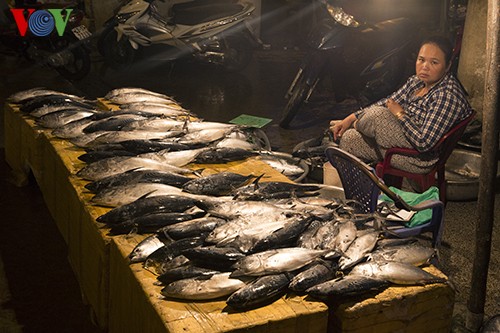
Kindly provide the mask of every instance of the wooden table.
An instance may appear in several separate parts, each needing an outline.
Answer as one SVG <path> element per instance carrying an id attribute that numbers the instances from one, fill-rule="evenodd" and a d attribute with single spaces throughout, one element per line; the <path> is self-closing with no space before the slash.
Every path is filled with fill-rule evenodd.
<path id="1" fill-rule="evenodd" d="M 96 222 L 96 218 L 110 209 L 88 204 L 92 195 L 83 188 L 87 182 L 73 175 L 85 164 L 76 158 L 84 152 L 67 141 L 53 137 L 48 130 L 39 129 L 30 118 L 19 112 L 15 106 L 5 105 L 5 155 L 18 185 L 26 184 L 29 171 L 33 172 L 47 205 L 68 247 L 68 258 L 79 282 L 84 299 L 91 307 L 97 323 L 110 332 L 298 332 L 392 332 L 400 330 L 407 332 L 449 332 L 455 292 L 446 284 L 410 287 L 391 287 L 380 293 L 360 299 L 338 300 L 328 305 L 304 296 L 290 294 L 267 306 L 246 312 L 234 313 L 227 310 L 225 301 L 197 302 L 185 302 L 160 299 L 160 287 L 154 285 L 155 276 L 142 268 L 140 264 L 129 265 L 127 257 L 131 251 L 145 236 L 107 236 L 107 230 Z M 266 173 L 264 180 L 290 180 L 266 164 L 256 159 L 217 165 L 202 165 L 208 172 L 233 171 L 245 174 Z M 432 265 L 429 270 L 438 275 L 443 275 Z"/>

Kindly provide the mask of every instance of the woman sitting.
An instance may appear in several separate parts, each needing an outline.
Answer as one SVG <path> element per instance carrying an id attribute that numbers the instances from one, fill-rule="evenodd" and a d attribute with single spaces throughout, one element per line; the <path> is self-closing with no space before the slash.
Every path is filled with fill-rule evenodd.
<path id="1" fill-rule="evenodd" d="M 331 121 L 330 127 L 335 139 L 340 139 L 340 148 L 368 162 L 377 162 L 382 160 L 387 149 L 394 147 L 413 148 L 422 153 L 416 157 L 397 155 L 393 156 L 392 165 L 399 169 L 414 173 L 427 173 L 438 160 L 438 156 L 430 150 L 453 126 L 472 114 L 473 111 L 466 97 L 466 93 L 457 78 L 449 71 L 451 64 L 452 46 L 448 39 L 436 35 L 424 41 L 421 45 L 416 62 L 416 75 L 411 76 L 403 86 L 391 95 L 362 110 L 355 112 L 341 121 Z"/>

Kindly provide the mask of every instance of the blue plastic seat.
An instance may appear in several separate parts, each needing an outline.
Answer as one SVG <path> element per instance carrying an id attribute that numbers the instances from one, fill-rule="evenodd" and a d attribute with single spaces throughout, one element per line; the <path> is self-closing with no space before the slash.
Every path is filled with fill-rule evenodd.
<path id="1" fill-rule="evenodd" d="M 430 221 L 415 227 L 407 227 L 402 224 L 396 223 L 392 223 L 387 233 L 401 237 L 413 237 L 425 232 L 432 232 L 432 246 L 436 248 L 440 246 L 442 232 L 444 221 L 444 206 L 442 201 L 436 200 L 427 200 L 417 205 L 411 206 L 406 202 L 397 194 L 390 190 L 376 174 L 374 169 L 355 156 L 339 148 L 331 146 L 327 148 L 325 152 L 327 158 L 334 168 L 336 168 L 343 186 L 346 199 L 354 199 L 360 203 L 362 212 L 369 213 L 374 213 L 377 209 L 378 198 L 381 192 L 385 193 L 394 203 L 397 208 L 409 211 L 420 211 L 431 208 L 432 210 L 432 217 Z"/>

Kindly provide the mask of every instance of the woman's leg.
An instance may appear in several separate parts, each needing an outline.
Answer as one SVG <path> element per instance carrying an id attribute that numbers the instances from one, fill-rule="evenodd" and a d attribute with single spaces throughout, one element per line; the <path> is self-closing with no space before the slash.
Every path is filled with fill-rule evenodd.
<path id="1" fill-rule="evenodd" d="M 377 151 L 367 137 L 363 135 L 355 129 L 348 129 L 343 135 L 338 146 L 342 149 L 356 156 L 364 161 L 368 162 L 379 161 L 380 159 L 378 155 Z"/>
<path id="2" fill-rule="evenodd" d="M 358 122 L 357 127 L 358 131 L 354 130 L 350 130 L 345 132 L 340 143 L 341 148 L 366 161 L 381 161 L 387 149 L 392 147 L 413 148 L 406 138 L 402 127 L 396 117 L 385 107 L 376 106 L 368 109 L 366 111 Z M 433 157 L 423 154 L 417 158 L 398 155 L 394 155 L 392 159 L 392 165 L 399 169 L 414 173 L 424 173 L 430 170 L 437 160 Z M 346 136 L 350 132 L 356 132 L 356 134 L 350 133 Z"/>

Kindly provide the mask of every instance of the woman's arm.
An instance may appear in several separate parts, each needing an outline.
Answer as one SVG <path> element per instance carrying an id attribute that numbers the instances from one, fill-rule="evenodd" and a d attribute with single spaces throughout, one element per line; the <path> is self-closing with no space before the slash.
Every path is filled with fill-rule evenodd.
<path id="1" fill-rule="evenodd" d="M 462 116 L 464 110 L 470 109 L 467 101 L 463 95 L 452 86 L 452 89 L 446 86 L 433 92 L 425 99 L 428 99 L 426 103 L 412 103 L 407 107 L 412 109 L 412 113 L 417 115 L 421 114 L 423 118 L 415 117 L 405 117 L 401 123 L 410 142 L 418 151 L 424 152 L 430 150 L 452 127 Z"/>

